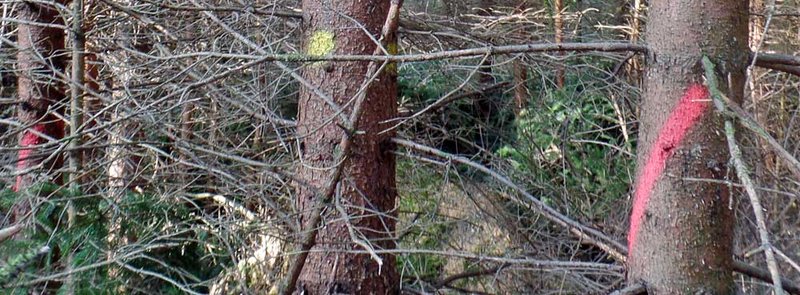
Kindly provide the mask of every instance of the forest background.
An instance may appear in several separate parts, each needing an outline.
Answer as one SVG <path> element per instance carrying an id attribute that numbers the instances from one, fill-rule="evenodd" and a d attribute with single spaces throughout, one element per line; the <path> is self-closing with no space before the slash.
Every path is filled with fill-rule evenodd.
<path id="1" fill-rule="evenodd" d="M 727 290 L 753 294 L 800 294 L 800 243 L 798 239 L 799 151 L 800 4 L 797 0 L 709 1 L 478 1 L 161 0 L 5 1 L 0 20 L 0 206 L 0 283 L 4 294 L 262 294 L 266 293 L 425 294 L 657 294 Z M 666 117 L 694 87 L 703 87 L 693 100 L 709 102 L 688 139 L 675 141 L 646 210 L 637 252 L 629 253 L 632 208 L 638 183 L 646 178 L 650 146 L 661 144 L 659 132 L 673 123 Z M 700 236 L 685 248 L 675 247 L 687 233 Z M 665 258 L 628 261 L 639 254 Z M 675 76 L 689 76 L 671 86 Z"/>

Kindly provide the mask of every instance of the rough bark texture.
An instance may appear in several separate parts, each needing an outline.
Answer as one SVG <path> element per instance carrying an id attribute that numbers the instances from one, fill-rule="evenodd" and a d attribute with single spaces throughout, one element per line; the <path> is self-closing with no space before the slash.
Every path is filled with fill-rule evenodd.
<path id="1" fill-rule="evenodd" d="M 30 127 L 21 133 L 19 144 L 21 148 L 30 147 L 19 151 L 17 169 L 21 172 L 42 164 L 41 168 L 19 175 L 13 190 L 21 191 L 40 180 L 60 182 L 59 177 L 51 175 L 53 170 L 60 168 L 63 163 L 61 156 L 53 157 L 48 162 L 44 162 L 56 148 L 53 144 L 46 148 L 41 145 L 63 138 L 65 123 L 54 114 L 63 112 L 66 97 L 64 84 L 55 74 L 65 70 L 65 31 L 47 25 L 65 25 L 56 8 L 43 2 L 23 2 L 17 6 L 19 23 L 18 28 L 18 45 L 20 49 L 17 55 L 18 69 L 18 95 L 21 102 L 17 110 L 20 123 Z M 30 211 L 30 200 L 20 200 L 15 206 L 12 214 L 13 220 L 19 220 Z M 56 1 L 62 5 L 65 1 Z"/>
<path id="2" fill-rule="evenodd" d="M 354 243 L 347 225 L 353 226 L 355 235 L 371 244 L 376 249 L 390 249 L 396 246 L 391 238 L 395 225 L 393 210 L 397 194 L 395 184 L 395 161 L 387 140 L 393 136 L 392 132 L 378 134 L 389 126 L 380 122 L 396 116 L 397 108 L 396 100 L 397 90 L 395 66 L 390 64 L 368 88 L 363 114 L 359 119 L 359 131 L 354 137 L 352 152 L 344 162 L 343 176 L 332 202 L 323 213 L 323 222 L 316 237 L 316 243 L 308 257 L 298 280 L 296 294 L 398 294 L 399 279 L 395 269 L 395 258 L 391 255 L 379 255 L 383 262 L 382 268 L 367 254 L 344 253 L 351 250 L 365 251 L 363 247 Z M 373 38 L 378 39 L 389 9 L 389 0 L 348 0 L 344 1 L 316 0 L 303 0 L 306 52 L 313 55 L 338 54 L 372 54 L 376 46 Z M 332 108 L 305 86 L 300 92 L 298 130 L 301 136 L 300 149 L 303 164 L 298 169 L 298 206 L 302 213 L 301 224 L 308 230 L 309 215 L 318 200 L 317 194 L 323 191 L 334 167 L 334 154 L 339 152 L 339 147 L 344 131 Z M 304 78 L 334 99 L 349 115 L 353 105 L 351 101 L 366 77 L 368 62 L 314 63 L 306 67 L 303 74 Z M 344 209 L 348 216 L 346 222 L 337 207 Z M 361 26 L 372 34 L 372 38 L 366 34 Z"/>
<path id="3" fill-rule="evenodd" d="M 703 85 L 700 59 L 705 54 L 713 60 L 729 83 L 723 91 L 735 101 L 741 102 L 748 47 L 747 0 L 672 0 L 651 2 L 647 40 L 652 49 L 645 85 L 646 89 L 642 109 L 638 160 L 639 166 L 629 240 L 629 281 L 645 283 L 649 294 L 732 294 L 732 242 L 733 216 L 729 204 L 730 193 L 727 186 L 708 182 L 684 181 L 683 177 L 723 179 L 727 170 L 728 154 L 722 131 L 721 120 L 710 105 L 707 89 Z"/>

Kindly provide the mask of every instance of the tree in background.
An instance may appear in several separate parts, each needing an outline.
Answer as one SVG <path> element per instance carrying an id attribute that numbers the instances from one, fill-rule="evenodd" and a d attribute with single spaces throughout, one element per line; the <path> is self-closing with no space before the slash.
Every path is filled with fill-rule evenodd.
<path id="1" fill-rule="evenodd" d="M 59 13 L 59 6 L 64 5 L 67 1 L 54 1 L 49 3 L 45 2 L 25 2 L 18 6 L 17 18 L 21 21 L 17 32 L 19 51 L 17 55 L 18 67 L 18 85 L 17 90 L 20 103 L 17 110 L 19 120 L 27 129 L 21 134 L 19 145 L 22 149 L 19 152 L 16 166 L 18 175 L 14 189 L 22 192 L 38 181 L 53 181 L 60 184 L 59 174 L 54 171 L 63 165 L 62 155 L 52 153 L 60 146 L 58 140 L 64 137 L 65 129 L 63 117 L 66 99 L 64 84 L 58 75 L 63 75 L 66 63 L 65 42 L 65 31 L 58 27 L 64 25 L 63 17 Z M 18 201 L 13 213 L 13 220 L 20 221 L 30 212 L 32 199 L 26 198 Z"/>

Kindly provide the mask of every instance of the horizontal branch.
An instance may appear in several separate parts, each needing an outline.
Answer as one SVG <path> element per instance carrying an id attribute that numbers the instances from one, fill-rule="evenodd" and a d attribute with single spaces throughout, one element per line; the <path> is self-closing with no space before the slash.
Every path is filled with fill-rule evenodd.
<path id="1" fill-rule="evenodd" d="M 639 283 L 635 283 L 631 285 L 630 285 L 625 288 L 616 291 L 611 293 L 610 295 L 636 295 L 647 294 L 647 290 L 645 286 L 643 284 Z"/>
<path id="2" fill-rule="evenodd" d="M 773 70 L 790 74 L 797 76 L 800 76 L 800 66 L 794 66 L 779 64 L 763 63 L 758 61 L 757 60 L 756 65 L 763 68 Z"/>
<path id="3" fill-rule="evenodd" d="M 529 44 L 497 46 L 490 46 L 428 53 L 397 55 L 341 55 L 319 56 L 310 56 L 299 54 L 278 54 L 261 56 L 258 61 L 267 62 L 274 61 L 297 62 L 342 61 L 372 61 L 395 62 L 418 62 L 480 56 L 540 52 L 561 52 L 565 51 L 578 52 L 635 52 L 642 53 L 647 52 L 647 47 L 639 44 L 604 42 L 594 42 L 590 43 L 570 43 L 548 44 L 535 43 Z"/>
<path id="4" fill-rule="evenodd" d="M 757 64 L 778 64 L 792 66 L 800 66 L 800 57 L 796 56 L 783 54 L 763 53 L 759 53 L 757 57 Z"/>
<path id="5" fill-rule="evenodd" d="M 772 282 L 771 276 L 769 272 L 759 268 L 750 265 L 744 262 L 735 260 L 733 265 L 734 271 L 757 279 L 766 282 Z M 781 285 L 784 290 L 792 294 L 796 295 L 800 294 L 800 287 L 789 280 L 785 278 L 781 280 Z"/>
<path id="6" fill-rule="evenodd" d="M 504 265 L 494 267 L 487 269 L 483 269 L 472 271 L 465 272 L 449 276 L 437 282 L 434 286 L 437 290 L 454 282 L 455 281 L 463 279 L 481 276 L 492 275 L 498 273 L 502 268 L 508 266 L 504 264 Z"/>
<path id="7" fill-rule="evenodd" d="M 770 69 L 787 73 L 797 76 L 800 76 L 800 57 L 791 55 L 767 53 L 758 53 L 757 57 L 754 53 L 751 53 L 751 59 L 756 56 L 756 65 L 763 68 Z"/>

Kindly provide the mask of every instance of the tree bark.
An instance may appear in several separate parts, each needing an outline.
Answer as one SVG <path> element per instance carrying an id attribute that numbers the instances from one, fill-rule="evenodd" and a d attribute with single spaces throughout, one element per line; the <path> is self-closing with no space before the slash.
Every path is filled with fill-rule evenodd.
<path id="1" fill-rule="evenodd" d="M 555 44 L 559 44 L 563 43 L 563 17 L 562 13 L 563 9 L 563 0 L 554 0 L 553 16 L 554 22 L 554 31 L 555 35 L 554 38 Z M 565 79 L 564 74 L 565 76 L 564 66 L 558 65 L 556 69 L 555 79 L 557 88 L 560 89 L 564 87 Z M 562 56 L 564 52 L 557 52 L 556 55 L 558 56 Z"/>
<path id="2" fill-rule="evenodd" d="M 727 185 L 709 182 L 684 182 L 682 177 L 724 179 L 729 157 L 722 131 L 721 119 L 712 110 L 708 91 L 703 84 L 701 57 L 706 54 L 716 63 L 729 83 L 723 91 L 736 102 L 741 103 L 748 48 L 748 2 L 743 0 L 673 0 L 651 2 L 647 39 L 652 49 L 645 85 L 646 89 L 642 107 L 637 179 L 629 237 L 629 281 L 645 283 L 649 294 L 732 294 L 734 287 L 732 277 L 732 245 L 733 213 L 729 206 L 731 196 Z"/>
<path id="3" fill-rule="evenodd" d="M 769 104 L 761 102 L 764 97 L 764 86 L 760 78 L 765 73 L 765 69 L 757 68 L 753 68 L 749 82 L 749 87 L 753 113 L 755 120 L 762 126 L 769 131 L 769 122 L 768 118 L 769 110 Z M 749 39 L 751 52 L 763 52 L 767 50 L 767 43 L 762 40 L 765 37 L 764 26 L 766 18 L 764 16 L 766 10 L 764 0 L 750 0 L 750 11 L 755 12 L 750 17 L 750 37 Z M 756 175 L 760 176 L 765 175 L 767 171 L 776 172 L 776 158 L 774 153 L 768 148 L 769 144 L 764 139 L 758 139 L 758 147 L 755 152 L 762 156 L 763 161 L 756 164 Z M 757 179 L 764 179 L 761 176 Z"/>
<path id="4" fill-rule="evenodd" d="M 527 82 L 527 74 L 528 70 L 524 62 L 520 59 L 513 63 L 514 103 L 514 114 L 517 119 L 525 109 L 527 109 L 530 96 L 528 91 Z"/>
<path id="5" fill-rule="evenodd" d="M 396 246 L 392 238 L 395 225 L 394 210 L 397 194 L 395 184 L 395 160 L 388 143 L 394 132 L 378 133 L 390 126 L 379 122 L 395 117 L 397 110 L 396 65 L 388 64 L 367 89 L 362 115 L 358 120 L 358 132 L 352 133 L 353 146 L 343 163 L 333 163 L 346 129 L 332 107 L 306 86 L 300 91 L 298 131 L 301 137 L 300 152 L 303 163 L 298 169 L 298 191 L 297 202 L 304 230 L 310 230 L 313 208 L 318 205 L 320 192 L 324 191 L 334 165 L 344 165 L 343 175 L 329 208 L 323 211 L 323 221 L 298 280 L 295 294 L 396 294 L 400 290 L 394 255 L 377 255 L 382 261 L 382 267 L 370 254 L 358 254 L 351 251 L 364 251 L 363 243 L 375 249 L 391 249 Z M 372 0 L 354 0 L 334 1 L 304 0 L 302 4 L 305 26 L 305 46 L 307 53 L 314 55 L 339 54 L 373 54 L 376 46 L 372 38 L 378 39 L 390 6 L 390 1 Z M 348 113 L 353 111 L 353 99 L 366 77 L 369 62 L 322 63 L 308 64 L 303 73 L 304 79 L 328 95 Z M 396 43 L 391 42 L 387 49 L 391 52 L 396 50 Z M 365 33 L 361 26 L 368 31 L 371 37 Z M 354 243 L 354 238 L 364 242 Z"/>
<path id="6" fill-rule="evenodd" d="M 17 178 L 13 190 L 22 191 L 39 180 L 61 182 L 58 176 L 52 172 L 63 165 L 63 156 L 50 156 L 55 149 L 54 145 L 42 146 L 64 137 L 65 124 L 58 114 L 63 114 L 66 101 L 64 82 L 57 77 L 57 73 L 63 73 L 66 64 L 65 43 L 65 32 L 57 27 L 65 25 L 56 8 L 43 2 L 22 2 L 18 7 L 18 42 L 19 50 L 17 57 L 19 74 L 18 81 L 18 95 L 21 102 L 17 109 L 19 121 L 28 127 L 21 135 L 19 142 L 21 149 L 18 154 L 17 169 L 21 173 Z M 13 209 L 12 218 L 18 221 L 31 210 L 30 200 L 19 200 Z M 63 5 L 66 1 L 55 1 Z"/>

